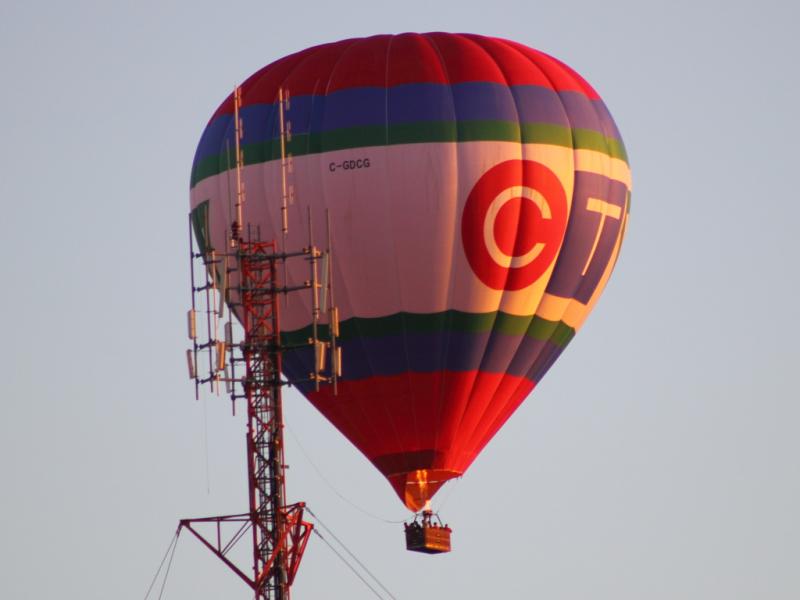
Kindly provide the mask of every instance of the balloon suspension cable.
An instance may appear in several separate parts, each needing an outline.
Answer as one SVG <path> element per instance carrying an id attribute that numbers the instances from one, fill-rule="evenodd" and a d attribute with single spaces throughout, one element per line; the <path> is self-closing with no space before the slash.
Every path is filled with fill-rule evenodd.
<path id="1" fill-rule="evenodd" d="M 406 519 L 387 519 L 377 515 L 369 511 L 353 501 L 342 493 L 339 490 L 324 473 L 322 469 L 317 465 L 296 434 L 287 422 L 285 426 L 293 440 L 304 457 L 323 483 L 338 497 L 347 504 L 357 511 L 374 520 L 393 525 L 404 523 Z"/>

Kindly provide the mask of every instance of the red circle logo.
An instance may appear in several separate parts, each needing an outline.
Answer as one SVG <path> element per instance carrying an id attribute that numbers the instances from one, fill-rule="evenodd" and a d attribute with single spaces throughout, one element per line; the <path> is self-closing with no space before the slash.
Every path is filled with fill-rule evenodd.
<path id="1" fill-rule="evenodd" d="M 483 283 L 493 289 L 514 291 L 528 287 L 538 280 L 555 260 L 566 230 L 568 208 L 564 189 L 555 173 L 543 164 L 528 160 L 508 160 L 494 166 L 481 176 L 467 197 L 462 218 L 462 241 L 467 259 L 474 272 Z"/>

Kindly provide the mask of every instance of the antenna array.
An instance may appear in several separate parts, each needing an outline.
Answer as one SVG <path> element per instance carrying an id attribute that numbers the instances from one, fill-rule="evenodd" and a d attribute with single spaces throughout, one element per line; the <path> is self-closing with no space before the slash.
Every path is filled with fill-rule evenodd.
<path id="1" fill-rule="evenodd" d="M 280 386 L 311 382 L 318 391 L 320 384 L 332 384 L 335 393 L 342 370 L 341 348 L 338 344 L 339 328 L 338 309 L 335 305 L 332 274 L 333 262 L 329 218 L 327 224 L 327 238 L 324 250 L 314 243 L 311 209 L 307 211 L 308 245 L 296 251 L 280 251 L 274 241 L 264 242 L 249 226 L 247 239 L 234 240 L 232 251 L 219 252 L 212 248 L 203 249 L 194 234 L 194 215 L 190 220 L 192 306 L 187 315 L 188 335 L 193 345 L 187 352 L 188 373 L 195 383 L 196 398 L 199 398 L 201 388 L 206 385 L 212 393 L 220 395 L 222 384 L 233 402 L 235 412 L 236 401 L 246 397 L 242 390 L 246 381 L 241 370 L 245 361 L 242 353 L 247 343 L 246 309 L 249 305 L 245 298 L 260 295 L 274 295 L 284 297 L 290 293 L 305 291 L 309 293 L 312 335 L 304 343 L 288 345 L 276 340 L 278 353 L 313 347 L 315 360 L 305 379 L 280 378 Z M 281 285 L 277 276 L 267 277 L 260 267 L 258 280 L 247 282 L 247 274 L 253 272 L 254 262 L 285 265 L 289 260 L 303 257 L 308 263 L 308 278 L 297 285 Z M 257 328 L 265 326 L 259 322 Z"/>

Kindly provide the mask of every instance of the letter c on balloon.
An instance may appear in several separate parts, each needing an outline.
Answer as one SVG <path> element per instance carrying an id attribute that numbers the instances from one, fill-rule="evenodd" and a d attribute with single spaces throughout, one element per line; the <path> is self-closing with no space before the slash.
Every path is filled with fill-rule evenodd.
<path id="1" fill-rule="evenodd" d="M 474 273 L 484 284 L 493 289 L 514 291 L 526 288 L 540 279 L 554 262 L 566 231 L 568 214 L 567 200 L 563 186 L 553 171 L 539 162 L 527 160 L 508 160 L 493 166 L 480 177 L 467 198 L 462 217 L 462 242 L 467 259 Z"/>

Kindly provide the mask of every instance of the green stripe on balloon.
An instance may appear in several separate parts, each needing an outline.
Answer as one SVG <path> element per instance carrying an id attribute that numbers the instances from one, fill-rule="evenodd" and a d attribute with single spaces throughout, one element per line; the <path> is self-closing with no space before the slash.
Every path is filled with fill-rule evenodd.
<path id="1" fill-rule="evenodd" d="M 355 317 L 340 322 L 340 340 L 363 337 L 380 337 L 413 333 L 461 332 L 476 333 L 492 331 L 508 335 L 525 335 L 531 338 L 543 341 L 549 341 L 559 347 L 565 347 L 575 334 L 575 329 L 561 321 L 549 321 L 537 316 L 532 317 L 513 315 L 502 312 L 481 313 L 477 314 L 451 310 L 438 313 L 425 314 L 404 312 L 377 318 L 365 318 Z M 288 345 L 305 344 L 311 336 L 311 325 L 301 329 L 282 333 L 282 342 Z M 325 340 L 328 336 L 328 325 L 319 325 L 319 336 Z"/>
<path id="2" fill-rule="evenodd" d="M 547 144 L 578 149 L 593 150 L 627 162 L 627 154 L 621 141 L 587 129 L 571 129 L 547 123 L 531 123 L 521 124 L 503 121 L 452 121 L 448 122 L 424 122 L 389 126 L 369 126 L 341 129 L 322 133 L 304 134 L 295 134 L 287 149 L 294 157 L 338 150 L 376 146 L 422 143 L 482 141 L 502 141 L 533 144 Z M 242 146 L 245 165 L 259 164 L 280 159 L 280 139 L 276 138 L 264 142 Z M 196 164 L 192 174 L 191 183 L 192 187 L 202 180 L 225 171 L 228 165 L 228 155 L 209 156 Z"/>

